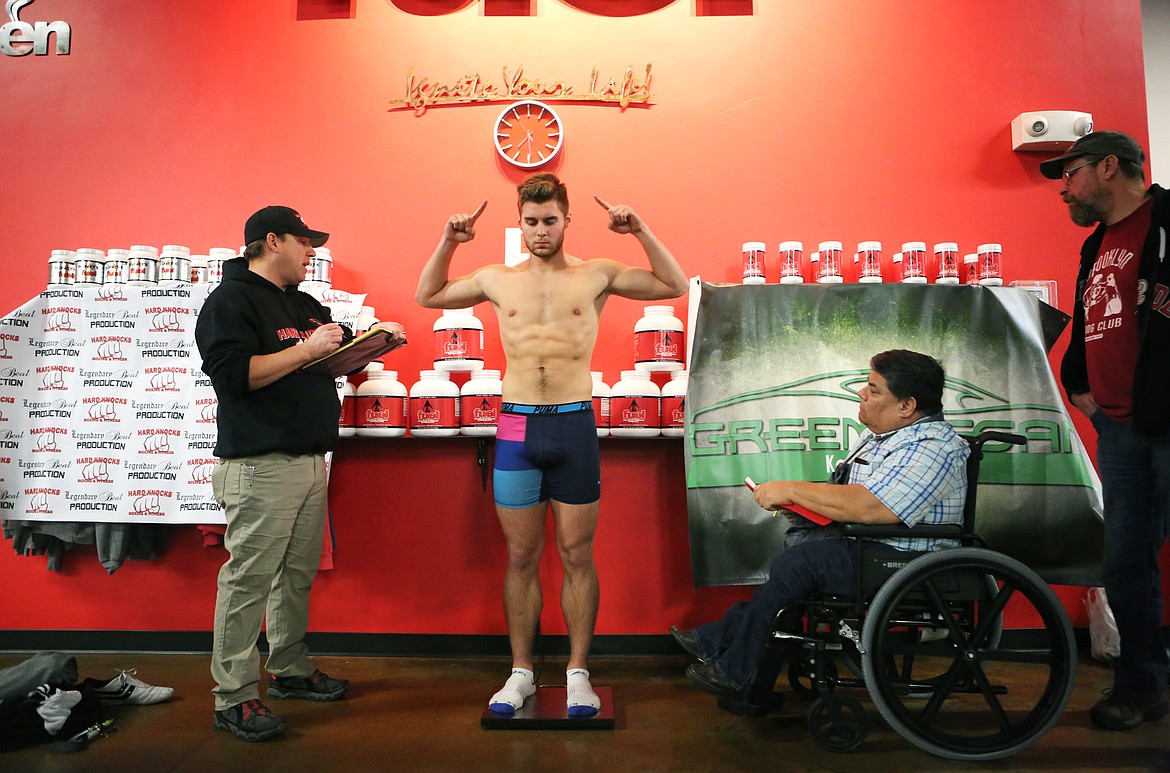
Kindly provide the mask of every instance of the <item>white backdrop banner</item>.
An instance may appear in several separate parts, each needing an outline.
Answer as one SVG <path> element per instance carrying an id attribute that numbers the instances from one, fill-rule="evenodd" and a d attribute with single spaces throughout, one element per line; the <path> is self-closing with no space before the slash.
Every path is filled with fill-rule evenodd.
<path id="1" fill-rule="evenodd" d="M 149 287 L 114 285 L 47 290 L 0 320 L 0 519 L 31 521 L 80 521 L 146 523 L 224 523 L 224 516 L 212 497 L 210 481 L 215 458 L 217 400 L 209 378 L 203 372 L 194 339 L 195 322 L 212 285 Z M 366 295 L 304 288 L 330 308 L 334 320 L 353 327 Z"/>

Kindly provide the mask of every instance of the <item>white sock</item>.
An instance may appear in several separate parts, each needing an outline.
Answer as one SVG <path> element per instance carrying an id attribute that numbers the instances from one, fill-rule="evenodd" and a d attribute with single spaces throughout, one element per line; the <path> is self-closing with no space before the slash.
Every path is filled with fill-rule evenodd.
<path id="1" fill-rule="evenodd" d="M 574 669 L 566 671 L 567 701 L 568 713 L 570 717 L 590 717 L 598 713 L 601 704 L 599 698 L 593 690 L 589 681 L 589 672 L 584 669 Z"/>
<path id="2" fill-rule="evenodd" d="M 56 735 L 66 723 L 74 707 L 83 699 L 79 691 L 62 690 L 43 685 L 36 690 L 44 697 L 42 703 L 36 710 L 44 722 L 45 731 L 51 735 Z"/>
<path id="3" fill-rule="evenodd" d="M 526 699 L 534 694 L 536 690 L 533 671 L 523 668 L 513 668 L 510 676 L 501 690 L 492 696 L 489 702 L 489 708 L 492 712 L 502 714 L 512 714 L 523 705 Z"/>

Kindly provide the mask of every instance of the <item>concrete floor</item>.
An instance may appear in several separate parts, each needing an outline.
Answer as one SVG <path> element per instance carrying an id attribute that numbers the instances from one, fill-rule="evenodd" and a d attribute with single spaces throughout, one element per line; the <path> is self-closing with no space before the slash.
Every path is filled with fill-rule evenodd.
<path id="1" fill-rule="evenodd" d="M 809 738 L 805 723 L 806 704 L 789 694 L 781 712 L 756 719 L 730 716 L 685 681 L 683 657 L 635 657 L 595 659 L 591 666 L 595 684 L 610 686 L 614 694 L 616 730 L 483 730 L 479 723 L 486 700 L 508 674 L 506 660 L 320 657 L 317 664 L 327 673 L 352 680 L 347 700 L 321 704 L 298 701 L 272 701 L 268 705 L 288 721 L 289 729 L 282 737 L 259 744 L 245 743 L 211 727 L 212 698 L 207 655 L 78 654 L 81 676 L 106 677 L 135 666 L 144 682 L 175 687 L 175 697 L 165 704 L 109 708 L 118 730 L 76 754 L 54 753 L 46 745 L 0 755 L 0 771 L 115 771 L 122 773 L 237 771 L 496 771 L 510 773 L 534 771 L 807 771 L 1038 771 L 1170 771 L 1170 721 L 1150 722 L 1131 732 L 1114 733 L 1092 729 L 1087 711 L 1111 680 L 1107 668 L 1088 661 L 1080 663 L 1070 706 L 1056 727 L 1031 748 L 994 763 L 955 762 L 926 754 L 896 734 L 872 710 L 870 734 L 858 750 L 840 755 L 822 750 Z M 540 683 L 563 684 L 563 662 L 548 661 Z M 2 653 L 0 668 L 18 663 L 28 655 Z M 871 710 L 867 695 L 851 690 Z"/>

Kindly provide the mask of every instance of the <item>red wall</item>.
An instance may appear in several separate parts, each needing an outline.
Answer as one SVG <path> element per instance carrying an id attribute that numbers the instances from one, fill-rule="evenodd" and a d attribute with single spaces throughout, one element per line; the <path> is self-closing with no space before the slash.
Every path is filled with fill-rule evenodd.
<path id="1" fill-rule="evenodd" d="M 386 104 L 403 96 L 408 72 L 448 83 L 471 71 L 498 81 L 502 68 L 585 87 L 594 65 L 606 78 L 653 63 L 653 107 L 560 104 L 567 149 L 551 167 L 568 182 L 574 206 L 566 244 L 573 255 L 643 261 L 635 240 L 609 233 L 591 195 L 632 205 L 673 250 L 688 274 L 719 282 L 737 280 L 740 242 L 839 239 L 847 245 L 878 238 L 891 253 L 904 241 L 957 241 L 965 253 L 986 240 L 1004 243 L 1006 279 L 1057 279 L 1062 309 L 1070 309 L 1076 250 L 1085 233 L 1070 223 L 1055 183 L 1040 178 L 1037 155 L 1011 152 L 1009 122 L 1024 110 L 1075 109 L 1093 112 L 1098 128 L 1121 128 L 1147 143 L 1139 0 L 989 0 L 977 4 L 918 0 L 792 0 L 781 2 L 744 2 L 643 2 L 643 16 L 607 16 L 614 3 L 550 0 L 484 6 L 477 2 L 251 0 L 246 3 L 41 0 L 23 8 L 23 20 L 67 20 L 73 31 L 71 55 L 0 57 L 0 130 L 9 163 L 0 209 L 1 308 L 12 309 L 43 289 L 50 249 L 180 243 L 200 253 L 213 246 L 238 246 L 245 216 L 267 203 L 296 205 L 313 227 L 331 231 L 336 287 L 368 292 L 381 317 L 404 321 L 414 344 L 387 358 L 410 381 L 430 359 L 429 331 L 436 314 L 412 303 L 415 281 L 448 215 L 489 199 L 476 242 L 458 251 L 460 271 L 502 259 L 504 228 L 515 225 L 514 184 L 524 176 L 498 162 L 490 137 L 499 104 L 433 108 L 420 118 Z M 346 441 L 337 454 L 333 503 L 338 541 L 336 570 L 323 575 L 314 591 L 313 628 L 332 631 L 502 633 L 499 587 L 505 553 L 488 494 L 481 492 L 471 441 Z M 662 633 L 670 623 L 700 623 L 744 589 L 691 589 L 680 443 L 617 441 L 603 447 L 603 511 L 597 546 L 603 591 L 599 634 Z M 24 592 L 0 594 L 0 624 L 7 628 L 201 630 L 209 628 L 220 552 L 200 547 L 194 529 L 176 528 L 172 548 L 158 563 L 131 563 L 107 578 L 90 549 L 69 554 L 62 574 L 46 573 L 43 560 L 0 552 L 0 586 Z M 612 384 L 632 360 L 632 329 L 642 305 L 616 298 L 607 307 L 594 364 Z M 562 633 L 554 584 L 549 582 L 543 630 Z M 489 367 L 502 367 L 494 318 L 485 306 Z M 420 15 L 402 10 L 451 9 L 447 15 Z"/>

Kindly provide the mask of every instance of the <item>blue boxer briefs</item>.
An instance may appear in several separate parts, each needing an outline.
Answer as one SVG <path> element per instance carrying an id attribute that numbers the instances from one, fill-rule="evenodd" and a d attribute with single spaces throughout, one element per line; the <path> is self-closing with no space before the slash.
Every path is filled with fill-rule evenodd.
<path id="1" fill-rule="evenodd" d="M 588 504 L 600 499 L 600 459 L 592 401 L 550 405 L 502 404 L 495 445 L 494 494 L 497 506 L 512 509 L 528 508 L 550 499 L 567 504 Z"/>

